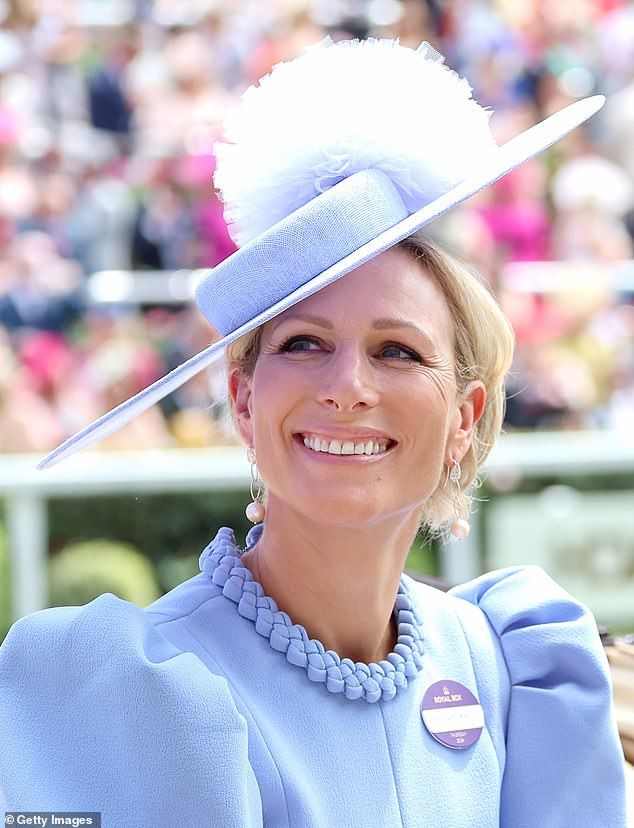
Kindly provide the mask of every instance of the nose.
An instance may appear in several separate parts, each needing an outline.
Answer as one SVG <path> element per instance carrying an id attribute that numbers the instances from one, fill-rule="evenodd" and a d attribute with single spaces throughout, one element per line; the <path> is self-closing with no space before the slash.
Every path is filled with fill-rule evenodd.
<path id="1" fill-rule="evenodd" d="M 319 380 L 319 398 L 324 405 L 333 406 L 339 410 L 352 410 L 359 406 L 375 406 L 379 397 L 379 391 L 376 375 L 369 361 L 369 357 L 352 343 L 347 346 L 342 345 L 326 363 L 323 369 L 323 374 Z"/>

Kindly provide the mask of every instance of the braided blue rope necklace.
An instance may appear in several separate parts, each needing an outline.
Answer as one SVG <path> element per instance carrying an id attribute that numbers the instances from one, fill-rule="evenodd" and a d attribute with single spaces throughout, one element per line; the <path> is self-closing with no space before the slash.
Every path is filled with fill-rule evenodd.
<path id="1" fill-rule="evenodd" d="M 423 619 L 411 600 L 408 587 L 401 578 L 395 604 L 397 616 L 398 642 L 386 659 L 368 664 L 340 657 L 334 650 L 326 650 L 319 640 L 311 639 L 302 625 L 294 624 L 286 613 L 279 610 L 274 599 L 265 595 L 261 584 L 254 579 L 250 570 L 241 561 L 241 556 L 257 542 L 264 528 L 264 524 L 256 524 L 247 534 L 247 546 L 243 551 L 237 546 L 234 531 L 228 527 L 221 527 L 214 538 L 202 553 L 199 560 L 200 569 L 222 590 L 222 594 L 235 603 L 239 614 L 253 622 L 258 633 L 268 639 L 271 647 L 285 655 L 288 662 L 305 670 L 311 681 L 324 684 L 329 693 L 343 693 L 349 701 L 362 698 L 371 703 L 379 700 L 388 701 L 407 688 L 409 679 L 415 677 L 423 666 L 424 640 L 422 632 Z"/>

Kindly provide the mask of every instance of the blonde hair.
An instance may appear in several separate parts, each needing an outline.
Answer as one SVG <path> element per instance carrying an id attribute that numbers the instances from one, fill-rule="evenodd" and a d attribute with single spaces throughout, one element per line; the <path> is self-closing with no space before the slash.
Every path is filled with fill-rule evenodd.
<path id="1" fill-rule="evenodd" d="M 454 517 L 469 517 L 474 497 L 469 491 L 481 484 L 477 476 L 502 428 L 505 410 L 505 394 L 504 379 L 511 366 L 514 349 L 514 334 L 511 326 L 494 297 L 475 269 L 451 255 L 419 231 L 395 245 L 411 255 L 436 281 L 447 301 L 455 326 L 455 363 L 457 394 L 462 395 L 471 381 L 480 379 L 486 388 L 486 401 L 483 413 L 475 427 L 471 444 L 461 462 L 460 493 L 456 498 L 455 484 L 448 485 L 445 470 L 438 486 L 424 505 L 419 531 L 424 528 L 431 537 L 444 535 Z M 262 330 L 260 326 L 232 343 L 226 348 L 225 363 L 237 362 L 246 377 L 252 378 L 258 357 Z M 231 421 L 235 427 L 235 412 L 231 397 L 226 400 Z"/>

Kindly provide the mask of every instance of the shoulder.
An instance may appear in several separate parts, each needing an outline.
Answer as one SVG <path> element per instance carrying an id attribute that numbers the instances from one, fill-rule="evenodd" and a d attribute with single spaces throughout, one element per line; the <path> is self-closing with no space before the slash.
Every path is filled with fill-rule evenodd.
<path id="1" fill-rule="evenodd" d="M 0 686 L 3 690 L 2 705 L 14 691 L 23 699 L 37 700 L 42 715 L 61 698 L 81 697 L 89 704 L 95 704 L 100 693 L 107 707 L 113 707 L 115 697 L 118 705 L 143 701 L 170 711 L 178 698 L 186 705 L 211 700 L 212 719 L 219 724 L 238 720 L 225 679 L 208 671 L 192 652 L 183 652 L 160 633 L 150 615 L 137 606 L 106 592 L 86 605 L 50 608 L 35 612 L 16 621 L 10 629 L 0 649 Z M 37 692 L 45 686 L 46 694 Z"/>
<path id="2" fill-rule="evenodd" d="M 457 608 L 463 613 L 466 603 L 482 612 L 500 641 L 513 683 L 533 673 L 567 668 L 572 669 L 574 661 L 573 653 L 583 653 L 584 681 L 589 681 L 593 675 L 601 682 L 608 681 L 608 664 L 600 639 L 596 621 L 590 609 L 582 602 L 571 595 L 539 566 L 519 566 L 494 570 L 451 589 L 448 594 L 457 600 Z"/>
<path id="3" fill-rule="evenodd" d="M 580 601 L 569 594 L 539 566 L 531 565 L 504 568 L 491 571 L 450 589 L 447 594 L 477 606 L 485 613 L 500 635 L 509 624 L 547 623 L 552 620 L 560 620 L 591 616 L 589 609 Z"/>

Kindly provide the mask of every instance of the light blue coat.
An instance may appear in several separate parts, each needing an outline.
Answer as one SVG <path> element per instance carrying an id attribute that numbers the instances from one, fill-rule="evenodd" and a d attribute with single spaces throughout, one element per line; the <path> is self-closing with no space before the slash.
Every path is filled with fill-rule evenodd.
<path id="1" fill-rule="evenodd" d="M 607 661 L 592 614 L 537 567 L 514 567 L 493 571 L 445 593 L 402 575 L 401 590 L 411 635 L 398 636 L 400 653 L 422 632 L 421 660 L 400 674 L 362 665 L 343 681 L 341 665 L 322 670 L 323 651 L 303 637 L 308 663 L 287 652 L 272 628 L 282 615 L 260 589 L 253 607 L 244 595 L 256 583 L 238 559 L 232 531 L 224 526 L 201 556 L 201 572 L 143 610 L 108 593 L 83 606 L 46 609 L 16 621 L 0 649 L 0 810 L 101 811 L 104 828 L 206 827 L 329 828 L 344 826 L 435 828 L 625 828 L 624 762 L 615 723 Z M 460 682 L 475 694 L 484 712 L 485 726 L 476 744 L 462 751 L 435 741 L 423 723 L 419 706 L 427 686 L 444 678 Z M 372 691 L 355 699 L 367 675 L 366 688 L 383 688 L 375 702 Z M 262 525 L 252 528 L 247 542 L 257 541 Z"/>

